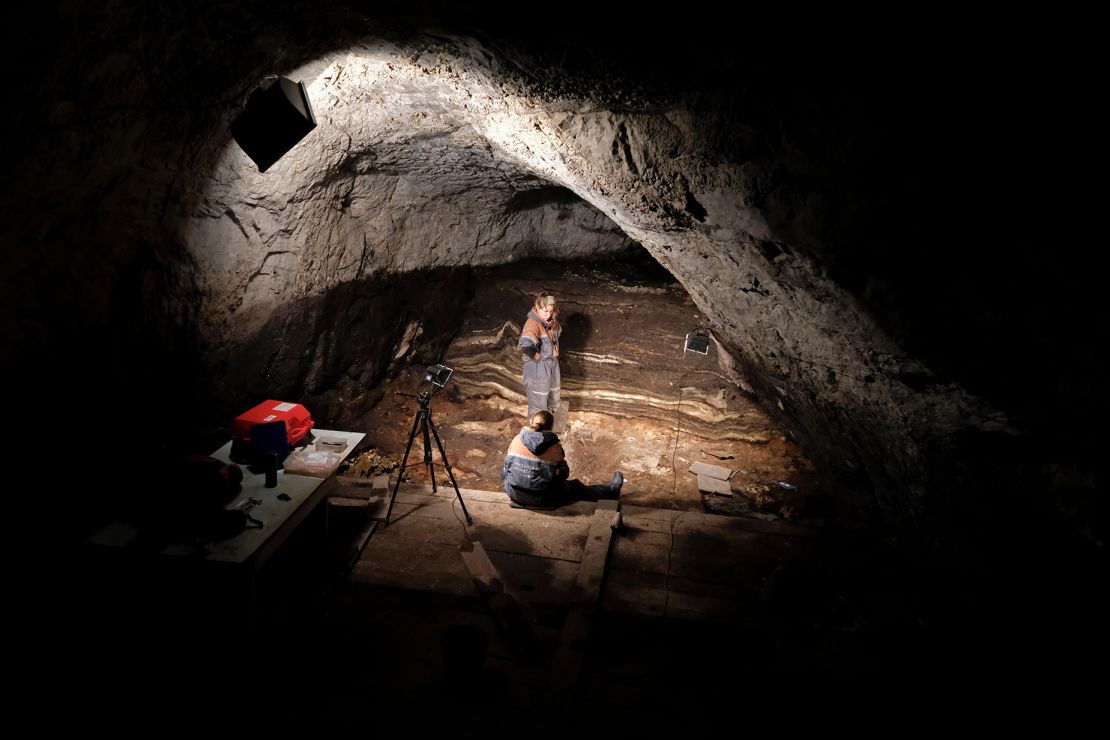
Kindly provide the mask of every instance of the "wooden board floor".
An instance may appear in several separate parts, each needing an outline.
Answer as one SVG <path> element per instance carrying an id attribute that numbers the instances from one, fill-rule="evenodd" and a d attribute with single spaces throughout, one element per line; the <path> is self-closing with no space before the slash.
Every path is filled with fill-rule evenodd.
<path id="1" fill-rule="evenodd" d="M 736 634 L 759 635 L 763 627 L 762 591 L 785 561 L 822 557 L 822 538 L 807 528 L 693 512 L 625 506 L 603 563 L 604 578 L 596 595 L 597 610 L 575 608 L 575 588 L 593 524 L 601 520 L 594 502 L 576 502 L 550 512 L 513 508 L 502 492 L 460 490 L 474 523 L 468 526 L 452 489 L 405 484 L 400 487 L 389 524 L 378 523 L 345 583 L 327 602 L 326 629 L 358 644 L 362 668 L 324 713 L 328 723 L 356 727 L 358 719 L 349 713 L 372 697 L 374 705 L 458 731 L 461 716 L 464 726 L 545 732 L 549 729 L 618 730 L 654 701 L 661 685 L 674 684 L 674 690 L 688 692 L 690 676 L 661 676 L 677 632 L 708 637 L 699 650 L 722 655 L 708 635 L 733 646 Z M 525 658 L 478 587 L 459 550 L 480 543 L 531 633 L 535 649 Z M 446 658 L 451 635 L 469 635 L 484 643 L 481 661 L 458 669 Z M 332 494 L 339 499 L 368 499 L 368 511 L 383 514 L 388 494 L 341 478 Z M 583 626 L 587 639 L 567 650 L 568 635 Z M 562 691 L 552 689 L 569 675 L 574 686 Z M 432 710 L 429 696 L 439 697 Z"/>

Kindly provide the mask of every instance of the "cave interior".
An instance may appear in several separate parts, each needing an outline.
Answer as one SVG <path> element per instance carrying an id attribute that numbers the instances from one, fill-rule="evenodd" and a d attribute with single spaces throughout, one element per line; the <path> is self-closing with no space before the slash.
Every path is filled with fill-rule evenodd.
<path id="1" fill-rule="evenodd" d="M 665 19 L 578 4 L 524 15 L 502 4 L 440 3 L 200 3 L 190 11 L 118 0 L 106 3 L 47 3 L 19 11 L 26 53 L 5 127 L 3 360 L 21 437 L 51 439 L 52 473 L 38 478 L 31 509 L 49 504 L 59 525 L 40 537 L 44 621 L 81 619 L 70 650 L 94 662 L 105 634 L 153 674 L 207 646 L 183 638 L 162 662 L 133 634 L 160 621 L 149 605 L 123 629 L 88 607 L 106 599 L 93 576 L 72 594 L 58 585 L 59 568 L 82 559 L 81 538 L 156 489 L 169 459 L 218 448 L 235 415 L 269 397 L 304 403 L 320 427 L 364 431 L 368 437 L 344 474 L 358 475 L 360 458 L 400 458 L 423 368 L 442 361 L 456 372 L 432 404 L 461 487 L 496 492 L 503 450 L 525 419 L 517 336 L 534 294 L 548 289 L 561 299 L 566 446 L 575 475 L 600 483 L 621 468 L 626 504 L 818 528 L 836 545 L 798 566 L 758 621 L 702 633 L 684 622 L 596 622 L 594 658 L 672 650 L 651 676 L 745 664 L 745 691 L 769 690 L 767 676 L 831 693 L 841 678 L 967 688 L 985 680 L 1023 692 L 1067 682 L 1105 656 L 1103 463 L 1098 430 L 1107 403 L 1097 355 L 1106 332 L 1096 270 L 1086 269 L 1086 237 L 1077 230 L 1089 194 L 1067 188 L 1064 167 L 1086 155 L 1084 51 L 1058 70 L 1017 42 L 922 20 L 918 36 L 805 29 L 751 34 L 700 13 Z M 278 75 L 304 82 L 319 125 L 263 174 L 230 137 L 229 126 L 258 85 Z M 311 615 L 323 577 L 310 540 L 273 568 L 279 616 L 259 633 Z M 351 683 L 357 670 L 336 655 L 298 653 L 288 664 Z M 702 493 L 687 467 L 698 461 L 731 467 L 729 495 Z M 353 691 L 314 689 L 315 709 L 336 718 L 338 703 L 366 700 Z M 728 691 L 672 682 L 669 695 L 727 703 Z M 683 336 L 701 328 L 713 337 L 706 356 L 683 352 Z M 374 661 L 371 646 L 346 644 L 347 655 Z M 755 12 L 748 28 L 776 26 Z M 134 610 L 144 597 L 114 593 Z"/>

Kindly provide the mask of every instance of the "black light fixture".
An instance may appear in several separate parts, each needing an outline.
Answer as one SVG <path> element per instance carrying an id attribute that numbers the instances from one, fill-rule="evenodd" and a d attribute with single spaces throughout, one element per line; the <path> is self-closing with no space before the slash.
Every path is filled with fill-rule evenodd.
<path id="1" fill-rule="evenodd" d="M 290 80 L 284 77 L 268 78 L 249 96 L 245 109 L 231 125 L 232 136 L 247 155 L 257 164 L 260 172 L 264 172 L 310 132 L 317 124 L 303 83 Z"/>
<path id="2" fill-rule="evenodd" d="M 706 329 L 698 328 L 686 335 L 684 346 L 684 352 L 695 352 L 700 354 L 707 355 L 709 348 L 709 335 Z"/>

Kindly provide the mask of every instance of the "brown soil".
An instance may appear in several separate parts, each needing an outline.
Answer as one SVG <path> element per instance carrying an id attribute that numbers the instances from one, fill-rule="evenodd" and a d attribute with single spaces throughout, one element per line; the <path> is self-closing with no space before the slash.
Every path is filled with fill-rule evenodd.
<path id="1" fill-rule="evenodd" d="M 491 269 L 478 276 L 474 298 L 465 306 L 462 330 L 445 355 L 444 364 L 477 368 L 458 371 L 430 403 L 432 420 L 439 433 L 459 487 L 500 490 L 499 472 L 506 447 L 526 420 L 514 337 L 476 357 L 458 338 L 494 333 L 508 321 L 519 327 L 530 304 L 527 296 L 543 288 L 558 295 L 564 328 L 562 365 L 564 396 L 571 406 L 561 435 L 573 476 L 589 483 L 606 483 L 619 468 L 626 479 L 621 501 L 636 505 L 816 523 L 827 517 L 844 515 L 833 485 L 771 421 L 754 400 L 726 378 L 718 366 L 716 345 L 706 357 L 681 352 L 685 332 L 706 322 L 682 288 L 661 271 L 641 264 L 530 263 Z M 418 410 L 424 372 L 423 365 L 406 367 L 378 390 L 382 394 L 360 426 L 368 435 L 363 447 L 371 450 L 356 458 L 344 473 L 367 476 L 396 472 Z M 729 468 L 731 495 L 701 493 L 689 467 L 695 461 Z M 649 400 L 610 407 L 593 402 L 605 389 L 632 387 Z M 406 463 L 408 479 L 427 483 L 422 435 L 417 433 Z M 706 398 L 713 399 L 722 420 L 690 417 Z M 450 485 L 434 442 L 431 457 L 438 485 Z M 620 366 L 587 361 L 613 356 L 616 347 Z M 492 376 L 489 366 L 503 367 L 502 381 Z M 544 275 L 542 287 L 533 276 Z"/>

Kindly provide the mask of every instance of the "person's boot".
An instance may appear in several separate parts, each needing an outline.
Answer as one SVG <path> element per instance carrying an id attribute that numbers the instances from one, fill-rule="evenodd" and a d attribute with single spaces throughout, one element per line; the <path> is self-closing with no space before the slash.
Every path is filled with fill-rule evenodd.
<path id="1" fill-rule="evenodd" d="M 623 474 L 619 470 L 615 472 L 612 480 L 608 487 L 608 493 L 606 497 L 610 499 L 617 499 L 624 481 Z"/>

